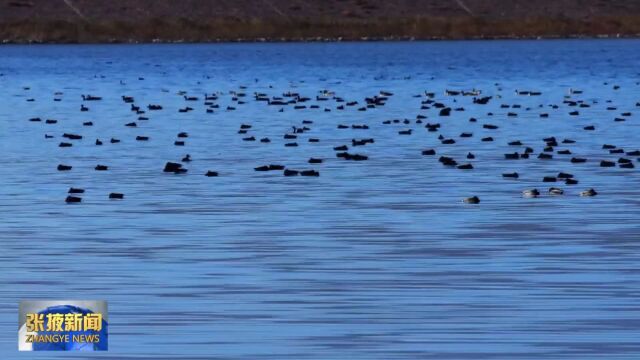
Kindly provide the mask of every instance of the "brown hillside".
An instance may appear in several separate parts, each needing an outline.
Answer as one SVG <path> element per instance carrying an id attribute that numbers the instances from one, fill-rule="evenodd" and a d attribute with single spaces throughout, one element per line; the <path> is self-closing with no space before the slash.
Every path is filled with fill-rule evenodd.
<path id="1" fill-rule="evenodd" d="M 443 38 L 548 37 L 616 35 L 633 36 L 640 33 L 640 1 L 572 0 L 549 1 L 511 0 L 337 0 L 314 1 L 310 0 L 112 0 L 107 1 L 87 0 L 0 0 L 0 39 L 6 42 L 91 42 L 259 40 L 291 40 L 325 38 L 359 39 L 364 38 L 415 38 L 420 39 Z"/>

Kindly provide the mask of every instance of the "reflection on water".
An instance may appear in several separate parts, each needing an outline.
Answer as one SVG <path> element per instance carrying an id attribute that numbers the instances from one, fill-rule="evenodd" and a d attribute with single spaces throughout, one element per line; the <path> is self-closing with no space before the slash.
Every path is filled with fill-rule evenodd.
<path id="1" fill-rule="evenodd" d="M 629 151 L 640 149 L 640 135 L 635 104 L 639 101 L 637 41 L 480 42 L 113 46 L 7 46 L 0 48 L 0 224 L 2 305 L 0 312 L 0 353 L 5 359 L 18 358 L 16 324 L 18 300 L 28 298 L 107 299 L 111 318 L 110 350 L 100 358 L 201 359 L 471 359 L 638 359 L 639 353 L 640 242 L 638 169 L 600 168 L 597 162 L 621 157 L 601 148 L 607 142 Z M 336 102 L 319 102 L 320 109 L 285 110 L 252 100 L 254 91 L 276 96 L 290 90 L 314 98 L 323 88 L 360 103 L 383 90 L 394 92 L 385 106 L 361 112 L 354 106 L 338 112 Z M 516 151 L 506 143 L 518 140 L 540 152 L 549 136 L 577 140 L 567 149 L 590 162 L 575 165 L 559 154 L 551 160 L 504 160 L 504 153 Z M 564 186 L 565 196 L 523 199 L 519 192 L 528 188 L 548 189 L 542 178 L 562 171 L 574 174 L 580 185 Z M 353 150 L 369 156 L 369 161 L 355 162 L 336 158 L 332 148 L 368 136 L 376 142 Z M 471 97 L 444 97 L 444 89 L 475 89 L 503 97 L 483 106 L 471 104 Z M 272 163 L 299 169 L 319 169 L 321 177 L 283 177 L 280 172 L 255 172 L 254 167 Z M 426 91 L 464 111 L 442 119 L 436 109 L 420 109 Z M 164 110 L 146 113 L 150 120 L 140 122 L 120 96 L 134 96 L 138 105 L 163 104 Z M 297 148 L 284 147 L 283 134 L 306 119 L 313 120 L 310 131 L 299 136 Z M 441 133 L 459 141 L 446 146 L 414 119 L 420 114 L 442 125 Z M 461 160 L 472 150 L 474 171 L 443 167 L 436 159 L 443 154 Z M 163 174 L 166 161 L 178 161 L 188 152 L 194 160 L 187 175 Z M 563 99 L 571 87 L 585 92 L 571 97 L 593 104 L 575 117 Z M 237 132 L 241 123 L 253 124 L 247 136 L 271 137 L 271 144 L 244 141 Z M 70 186 L 86 188 L 81 205 L 63 203 Z M 216 112 L 206 114 L 202 95 L 221 91 Z M 63 131 L 85 135 L 70 148 L 58 148 Z M 229 91 L 238 91 L 246 85 L 246 105 L 233 104 Z M 85 102 L 90 111 L 80 112 L 81 94 L 101 96 L 103 101 Z M 337 130 L 337 124 L 369 124 L 369 130 Z M 172 146 L 179 131 L 189 132 L 185 147 Z M 478 206 L 464 205 L 460 199 L 476 194 L 483 200 Z M 590 199 L 577 193 L 592 186 L 601 194 Z M 541 96 L 518 96 L 514 89 L 543 91 Z M 408 118 L 412 123 L 383 125 L 383 120 Z M 198 102 L 185 102 L 178 91 L 201 97 Z M 109 192 L 125 193 L 124 201 L 109 201 Z M 502 179 L 502 172 L 520 172 L 519 180 Z M 439 149 L 435 158 L 420 155 L 425 148 Z M 623 112 L 633 112 L 624 123 L 612 121 Z M 71 172 L 56 172 L 59 163 L 73 165 Z M 307 164 L 308 157 L 324 158 L 324 164 Z M 208 169 L 221 173 L 216 179 L 202 176 Z M 483 123 L 499 124 L 499 130 L 481 129 Z M 93 171 L 96 164 L 109 165 L 109 172 Z M 398 136 L 398 131 L 412 128 L 412 136 Z M 459 139 L 461 132 L 474 132 L 472 139 Z M 138 135 L 151 137 L 147 143 L 134 141 Z M 483 136 L 494 136 L 493 144 L 479 141 Z M 520 104 L 521 108 L 500 108 L 501 104 Z M 102 147 L 93 145 L 96 137 L 106 142 Z M 58 119 L 58 124 L 45 124 L 43 119 Z M 596 125 L 596 131 L 583 131 L 586 125 Z M 107 143 L 111 137 L 123 140 L 118 144 Z M 137 120 L 137 129 L 123 126 Z M 186 105 L 196 110 L 178 113 Z M 41 116 L 41 124 L 27 121 Z"/>

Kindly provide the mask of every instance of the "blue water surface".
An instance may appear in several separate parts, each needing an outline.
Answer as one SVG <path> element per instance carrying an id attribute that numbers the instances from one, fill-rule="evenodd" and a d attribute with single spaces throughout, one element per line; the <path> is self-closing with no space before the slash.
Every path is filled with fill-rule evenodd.
<path id="1" fill-rule="evenodd" d="M 640 169 L 602 168 L 598 162 L 626 157 L 640 167 L 636 157 L 610 153 L 601 146 L 608 143 L 628 151 L 639 150 L 640 42 L 636 40 L 558 40 L 550 41 L 511 41 L 287 44 L 0 46 L 0 343 L 0 358 L 26 358 L 17 351 L 17 314 L 19 299 L 103 299 L 109 302 L 109 351 L 86 358 L 131 359 L 640 359 Z M 575 144 L 556 146 L 590 160 L 582 165 L 568 162 L 572 155 L 557 155 L 551 160 L 537 160 L 545 137 L 576 140 Z M 291 91 L 311 98 L 305 110 L 253 101 L 254 92 L 275 96 Z M 255 172 L 253 168 L 267 163 L 320 171 L 320 177 L 284 177 L 281 172 Z M 336 158 L 333 147 L 370 137 L 376 142 L 349 150 L 370 157 L 359 163 Z M 185 176 L 162 173 L 166 161 L 179 161 L 187 152 L 193 159 Z M 427 91 L 449 107 L 465 109 L 440 118 L 437 108 L 421 109 Z M 445 96 L 445 90 L 475 90 L 494 97 L 487 105 L 474 105 L 470 96 Z M 162 104 L 162 111 L 148 111 L 141 121 L 120 96 L 135 96 L 135 105 Z M 312 119 L 311 130 L 298 136 L 299 147 L 285 147 L 284 134 Z M 393 92 L 385 106 L 358 111 L 365 99 L 383 91 Z M 473 170 L 448 169 L 436 160 L 442 154 L 473 165 Z M 339 110 L 340 102 L 315 100 L 323 89 L 358 105 Z M 579 185 L 541 182 L 561 171 L 573 174 Z M 523 150 L 532 146 L 536 154 L 527 160 L 504 160 L 505 153 Z M 81 204 L 64 204 L 68 188 L 85 188 Z M 219 108 L 207 114 L 203 95 L 217 91 Z M 58 148 L 64 132 L 84 135 L 69 148 Z M 544 194 L 538 199 L 522 199 L 521 190 L 536 187 Z M 368 124 L 369 130 L 337 129 L 337 124 Z M 181 130 L 190 134 L 184 147 L 172 145 Z M 548 186 L 563 187 L 565 196 L 546 196 Z M 579 109 L 563 102 L 566 96 L 591 106 Z M 231 91 L 247 93 L 244 105 L 233 101 Z M 270 144 L 242 141 L 242 137 L 271 138 Z M 515 90 L 541 90 L 541 96 L 520 96 Z M 477 205 L 464 204 L 461 200 L 476 194 L 482 201 Z M 438 134 L 456 139 L 456 145 L 441 145 Z M 439 132 L 427 132 L 426 122 L 443 124 Z M 519 171 L 519 180 L 502 179 L 501 173 Z M 597 189 L 597 197 L 579 197 L 580 190 Z M 82 102 L 82 94 L 101 96 L 103 101 Z M 39 354 L 38 359 L 63 359 L 65 354 Z M 382 124 L 386 120 L 407 118 L 410 124 Z M 124 200 L 108 200 L 111 191 L 125 194 Z M 428 147 L 439 151 L 436 157 L 420 155 Z M 253 125 L 246 135 L 237 134 L 241 124 Z M 57 172 L 57 164 L 73 165 L 70 172 Z M 309 157 L 325 158 L 323 164 L 307 164 Z M 199 97 L 198 101 L 186 102 L 180 92 Z M 94 171 L 96 164 L 109 165 L 109 171 Z M 220 177 L 203 177 L 208 170 L 219 172 Z M 482 129 L 482 124 L 499 125 L 498 130 Z M 149 142 L 135 141 L 135 136 L 150 136 Z M 421 125 L 414 122 L 419 114 L 427 117 Z M 473 132 L 472 138 L 459 138 L 462 132 Z M 413 128 L 409 137 L 397 132 Z M 519 139 L 524 147 L 507 145 Z M 493 135 L 494 143 L 479 141 Z M 195 110 L 180 114 L 185 105 Z M 135 120 L 137 128 L 123 126 Z"/>

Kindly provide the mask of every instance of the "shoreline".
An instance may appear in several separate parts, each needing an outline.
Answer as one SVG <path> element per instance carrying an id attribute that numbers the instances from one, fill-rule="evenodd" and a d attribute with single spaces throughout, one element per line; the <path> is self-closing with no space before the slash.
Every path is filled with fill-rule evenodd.
<path id="1" fill-rule="evenodd" d="M 267 44 L 272 43 L 276 44 L 293 43 L 345 43 L 402 42 L 427 42 L 502 41 L 531 41 L 554 40 L 633 40 L 640 39 L 640 34 L 613 34 L 591 35 L 575 34 L 575 35 L 523 36 L 482 36 L 459 38 L 437 37 L 423 38 L 392 36 L 385 37 L 337 38 L 320 38 L 316 37 L 304 38 L 241 38 L 233 39 L 227 38 L 211 39 L 200 41 L 161 39 L 155 39 L 151 41 L 142 41 L 134 39 L 116 39 L 109 41 L 82 42 L 68 41 L 11 40 L 5 39 L 0 40 L 0 46 L 5 45 L 148 45 L 187 44 Z"/>

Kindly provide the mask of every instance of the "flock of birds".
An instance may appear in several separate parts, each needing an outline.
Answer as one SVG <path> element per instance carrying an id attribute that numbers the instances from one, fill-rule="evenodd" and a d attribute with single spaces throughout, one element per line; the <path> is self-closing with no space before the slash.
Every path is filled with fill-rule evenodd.
<path id="1" fill-rule="evenodd" d="M 501 100 L 501 95 L 485 95 L 480 89 L 465 90 L 446 90 L 441 93 L 426 91 L 414 96 L 421 99 L 419 112 L 429 115 L 418 114 L 414 119 L 388 119 L 376 124 L 371 122 L 338 124 L 336 131 L 351 129 L 365 135 L 372 126 L 389 125 L 397 132 L 397 136 L 410 136 L 420 131 L 437 134 L 441 147 L 421 150 L 424 157 L 437 157 L 442 166 L 464 170 L 473 170 L 474 153 L 469 151 L 463 159 L 440 155 L 442 149 L 475 136 L 472 131 L 463 132 L 456 137 L 446 136 L 444 131 L 448 124 L 447 120 L 453 113 L 466 111 L 458 100 L 463 97 L 468 97 L 466 103 L 479 107 Z M 230 112 L 251 101 L 275 108 L 279 111 L 313 109 L 326 112 L 339 111 L 356 111 L 361 112 L 384 107 L 394 93 L 386 91 L 380 91 L 363 99 L 353 100 L 346 99 L 329 90 L 322 90 L 310 98 L 292 90 L 276 95 L 259 92 L 251 93 L 242 85 L 238 90 L 197 95 L 181 91 L 176 94 L 184 100 L 184 107 L 178 108 L 178 113 L 188 113 L 194 111 L 198 103 L 204 105 L 204 113 Z M 577 142 L 569 138 L 551 136 L 542 139 L 542 148 L 537 150 L 515 138 L 507 140 L 507 145 L 514 148 L 513 152 L 504 153 L 504 161 L 513 161 L 527 159 L 542 161 L 559 158 L 568 164 L 581 164 L 593 160 L 573 154 L 570 147 Z M 564 97 L 561 104 L 541 104 L 537 109 L 516 104 L 501 104 L 500 108 L 505 109 L 507 118 L 518 117 L 518 111 L 537 111 L 537 116 L 547 119 L 552 111 L 569 110 L 568 116 L 580 117 L 580 109 L 599 105 L 597 101 L 588 101 L 580 99 L 581 90 L 572 89 Z M 121 125 L 135 129 L 149 121 L 154 113 L 168 110 L 161 104 L 140 105 L 133 96 L 121 95 L 122 104 L 132 112 L 132 120 Z M 560 170 L 556 175 L 543 177 L 542 183 L 557 184 L 543 191 L 536 188 L 522 190 L 522 196 L 529 198 L 539 197 L 546 193 L 551 196 L 561 196 L 565 192 L 558 184 L 577 185 L 580 181 L 572 174 Z M 358 137 L 348 143 L 333 147 L 336 157 L 345 161 L 366 161 L 370 156 L 357 150 L 377 141 L 371 137 Z M 602 149 L 610 154 L 618 154 L 618 161 L 596 160 L 600 167 L 618 167 L 622 169 L 631 169 L 635 167 L 632 157 L 640 157 L 640 150 L 627 151 L 613 144 L 603 144 Z M 314 121 L 304 119 L 297 122 L 282 134 L 285 147 L 297 147 L 305 134 L 312 133 Z M 271 163 L 258 166 L 253 169 L 258 172 L 276 171 L 287 177 L 296 176 L 319 177 L 321 172 L 316 169 L 292 169 L 280 164 Z M 500 125 L 470 117 L 469 123 L 479 123 L 469 127 L 471 131 L 479 128 L 493 135 L 481 137 L 480 141 L 485 143 L 497 141 L 500 131 Z M 85 135 L 67 132 L 57 135 L 46 132 L 44 138 L 57 141 L 60 151 L 77 144 L 85 139 Z M 237 134 L 246 142 L 272 143 L 271 138 L 258 135 L 249 121 L 238 124 Z M 170 174 L 186 174 L 188 170 L 186 166 L 193 160 L 188 153 L 179 161 L 167 161 L 163 169 L 157 169 Z M 102 97 L 85 93 L 79 106 L 79 112 L 90 112 L 92 103 L 101 101 Z M 66 198 L 66 203 L 80 203 L 86 190 L 80 187 L 71 187 Z M 172 145 L 178 147 L 188 146 L 189 134 L 187 130 L 178 132 Z M 96 146 L 121 143 L 120 139 L 108 136 L 90 141 Z M 516 96 L 536 97 L 542 95 L 540 91 L 516 90 Z M 54 119 L 35 117 L 30 122 L 51 125 L 59 123 Z M 623 112 L 613 118 L 614 122 L 624 122 L 633 115 L 629 112 Z M 326 159 L 310 156 L 307 162 L 311 166 L 320 166 Z M 477 195 L 461 199 L 466 204 L 478 204 L 481 200 Z M 501 174 L 503 179 L 518 179 L 521 175 L 515 171 Z M 599 193 L 591 187 L 578 194 L 587 197 L 595 196 Z M 124 200 L 124 193 L 108 193 L 108 199 Z M 63 172 L 73 170 L 72 165 L 58 164 L 57 171 Z M 321 138 L 310 136 L 303 139 L 311 143 L 321 143 Z M 97 164 L 94 171 L 109 171 L 109 165 Z M 135 141 L 152 141 L 149 136 L 137 135 Z M 220 176 L 217 171 L 210 170 L 203 174 L 208 177 Z M 53 101 L 61 101 L 63 93 L 55 92 Z M 583 126 L 583 131 L 595 131 L 595 125 Z M 498 119 L 493 113 L 487 112 L 486 119 Z M 86 127 L 94 126 L 92 121 L 86 121 L 81 124 Z M 617 107 L 605 105 L 608 111 L 617 111 Z M 219 105 L 224 96 L 226 101 L 226 106 Z M 32 97 L 26 101 L 36 101 Z"/>

